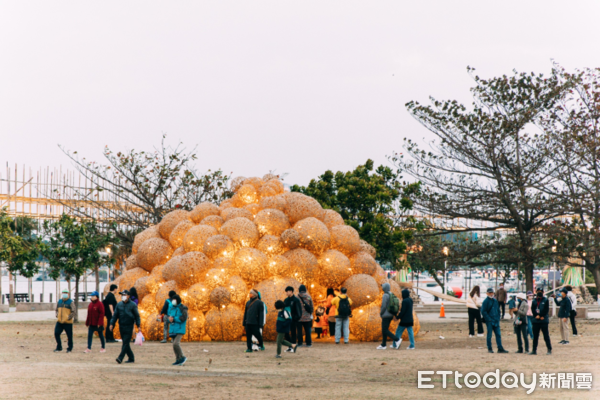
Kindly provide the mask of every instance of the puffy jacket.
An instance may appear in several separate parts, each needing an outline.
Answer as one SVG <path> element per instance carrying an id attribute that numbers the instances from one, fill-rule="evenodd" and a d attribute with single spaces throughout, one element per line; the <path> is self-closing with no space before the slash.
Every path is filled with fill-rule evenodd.
<path id="1" fill-rule="evenodd" d="M 398 319 L 400 319 L 399 325 L 405 327 L 411 327 L 414 325 L 413 312 L 413 301 L 410 297 L 410 291 L 407 289 L 402 289 L 402 300 L 401 307 L 400 311 L 398 315 Z"/>
<path id="2" fill-rule="evenodd" d="M 168 310 L 168 316 L 173 317 L 173 321 L 169 325 L 169 336 L 174 337 L 179 334 L 185 335 L 186 331 L 186 327 L 188 315 L 188 307 L 182 304 L 178 304 L 177 306 L 174 306 L 170 303 Z"/>
<path id="3" fill-rule="evenodd" d="M 104 326 L 104 321 L 105 311 L 103 303 L 98 300 L 90 302 L 88 306 L 88 312 L 86 320 L 86 326 L 91 327 L 100 326 Z"/>
<path id="4" fill-rule="evenodd" d="M 302 311 L 302 315 L 299 321 L 302 322 L 307 322 L 312 321 L 313 317 L 312 313 L 307 312 L 305 306 L 303 305 L 305 304 L 308 306 L 312 307 L 312 308 L 314 312 L 314 306 L 313 301 L 310 295 L 306 292 L 301 292 L 303 293 L 299 293 L 299 295 L 301 303 Z M 303 304 L 302 303 L 303 301 L 305 303 Z"/>
<path id="5" fill-rule="evenodd" d="M 253 298 L 255 299 L 251 299 L 246 303 L 245 310 L 243 320 L 243 326 L 250 325 L 256 325 L 262 327 L 264 323 L 264 303 L 257 297 Z"/>
<path id="6" fill-rule="evenodd" d="M 549 314 L 549 300 L 545 297 L 540 298 L 536 297 L 533 300 L 531 307 L 532 315 L 532 324 L 549 324 L 548 312 Z M 536 316 L 541 316 L 538 320 Z"/>
<path id="7" fill-rule="evenodd" d="M 481 310 L 483 316 L 486 321 L 486 324 L 490 324 L 493 326 L 498 326 L 500 321 L 499 301 L 493 297 L 487 297 L 483 302 Z"/>
<path id="8" fill-rule="evenodd" d="M 395 316 L 389 312 L 388 309 L 389 302 L 390 298 L 390 284 L 386 282 L 382 284 L 382 288 L 384 292 L 382 299 L 382 301 L 380 311 L 380 316 L 382 319 L 387 318 L 391 319 Z"/>
<path id="9" fill-rule="evenodd" d="M 72 299 L 70 298 L 66 300 L 60 299 L 57 304 L 56 311 L 57 322 L 65 324 L 72 324 L 73 322 L 75 311 L 75 305 Z"/>
<path id="10" fill-rule="evenodd" d="M 569 318 L 572 308 L 572 304 L 569 298 L 568 297 L 562 298 L 562 296 L 560 300 L 556 298 L 554 300 L 556 304 L 560 307 L 558 313 L 558 317 L 561 318 Z"/>
<path id="11" fill-rule="evenodd" d="M 161 310 L 161 315 L 168 315 L 168 311 L 172 304 L 170 299 L 165 300 L 165 301 Z"/>
<path id="12" fill-rule="evenodd" d="M 126 302 L 122 301 L 118 303 L 113 316 L 112 317 L 110 324 L 114 326 L 118 320 L 121 329 L 126 328 L 133 328 L 134 323 L 139 327 L 141 326 L 140 317 L 137 305 L 132 301 L 128 301 Z"/>

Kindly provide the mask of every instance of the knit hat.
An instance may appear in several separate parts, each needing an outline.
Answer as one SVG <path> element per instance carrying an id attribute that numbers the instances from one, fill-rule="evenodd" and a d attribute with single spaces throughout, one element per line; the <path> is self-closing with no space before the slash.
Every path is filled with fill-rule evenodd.
<path id="1" fill-rule="evenodd" d="M 305 293 L 307 290 L 305 285 L 300 285 L 299 290 L 300 293 Z"/>
<path id="2" fill-rule="evenodd" d="M 253 294 L 258 297 L 258 293 L 255 289 L 251 289 L 250 292 L 252 294 Z"/>
<path id="3" fill-rule="evenodd" d="M 489 293 L 493 293 L 494 291 L 494 289 L 490 287 L 489 289 L 488 287 L 486 292 Z"/>

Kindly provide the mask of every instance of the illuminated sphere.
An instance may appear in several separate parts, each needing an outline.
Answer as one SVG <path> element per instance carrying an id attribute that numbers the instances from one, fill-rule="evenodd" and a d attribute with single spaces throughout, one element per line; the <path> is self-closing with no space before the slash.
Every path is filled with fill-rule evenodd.
<path id="1" fill-rule="evenodd" d="M 190 310 L 193 310 L 205 312 L 209 309 L 209 301 L 210 292 L 203 283 L 198 283 L 189 287 L 186 305 L 188 306 Z"/>
<path id="2" fill-rule="evenodd" d="M 266 255 L 258 250 L 253 248 L 243 248 L 236 252 L 234 259 L 234 271 L 247 282 L 252 283 L 258 282 L 264 279 L 268 276 L 267 263 L 268 259 Z"/>
<path id="3" fill-rule="evenodd" d="M 168 240 L 174 228 L 182 221 L 187 220 L 191 220 L 190 212 L 183 210 L 176 210 L 170 212 L 163 217 L 161 221 L 158 225 L 160 234 L 162 238 Z"/>
<path id="4" fill-rule="evenodd" d="M 279 255 L 285 253 L 285 248 L 284 248 L 279 236 L 269 235 L 264 235 L 259 241 L 256 246 L 257 249 L 265 254 L 270 257 L 275 255 Z"/>
<path id="5" fill-rule="evenodd" d="M 250 184 L 243 184 L 237 191 L 236 193 L 244 204 L 248 204 L 255 203 L 258 199 L 258 192 L 254 185 Z"/>
<path id="6" fill-rule="evenodd" d="M 159 265 L 154 268 L 150 274 L 146 285 L 150 293 L 155 294 L 159 289 L 161 284 L 165 282 L 162 276 L 162 272 L 164 268 L 164 265 Z M 174 258 L 176 257 L 171 257 Z"/>
<path id="7" fill-rule="evenodd" d="M 307 287 L 307 290 L 311 296 L 313 300 L 315 307 L 319 307 L 318 306 L 321 301 L 325 301 L 327 298 L 326 294 L 327 290 L 327 288 L 317 283 L 314 283 Z"/>
<path id="8" fill-rule="evenodd" d="M 381 292 L 380 287 L 373 277 L 365 274 L 357 274 L 350 277 L 341 285 L 347 289 L 347 294 L 353 302 L 352 307 L 357 308 L 370 304 L 378 298 Z"/>
<path id="9" fill-rule="evenodd" d="M 361 239 L 360 242 L 360 252 L 365 252 L 372 256 L 370 257 L 376 258 L 376 249 L 371 245 L 365 241 Z"/>
<path id="10" fill-rule="evenodd" d="M 336 250 L 328 250 L 321 255 L 318 260 L 320 267 L 319 283 L 327 288 L 340 288 L 344 282 L 352 275 L 350 260 L 342 253 Z"/>
<path id="11" fill-rule="evenodd" d="M 360 240 L 358 232 L 353 228 L 349 226 L 345 225 L 339 225 L 331 228 L 330 232 L 331 234 L 331 248 L 338 250 L 345 254 L 349 256 L 356 252 L 360 250 Z"/>
<path id="12" fill-rule="evenodd" d="M 291 250 L 298 248 L 300 244 L 300 235 L 296 230 L 292 229 L 287 229 L 282 233 L 280 237 L 284 247 Z"/>
<path id="13" fill-rule="evenodd" d="M 206 275 L 204 279 L 205 286 L 210 290 L 212 290 L 217 287 L 222 286 L 226 286 L 227 282 L 229 278 L 229 270 L 222 268 L 220 269 L 216 268 L 212 268 L 206 272 Z"/>
<path id="14" fill-rule="evenodd" d="M 259 232 L 263 235 L 273 235 L 278 236 L 291 227 L 287 216 L 281 211 L 274 209 L 263 209 L 258 213 L 254 219 L 254 221 L 258 228 Z"/>
<path id="15" fill-rule="evenodd" d="M 288 258 L 281 255 L 277 255 L 270 257 L 267 264 L 268 270 L 270 275 L 281 277 L 292 276 L 293 272 L 292 265 Z"/>
<path id="16" fill-rule="evenodd" d="M 318 255 L 330 247 L 330 235 L 329 231 L 323 222 L 313 217 L 309 217 L 299 221 L 295 224 L 293 229 L 299 233 L 300 237 L 300 246 Z"/>
<path id="17" fill-rule="evenodd" d="M 119 286 L 119 291 L 128 290 L 135 285 L 136 281 L 141 278 L 148 276 L 148 272 L 141 268 L 134 268 L 136 269 L 129 270 L 122 274 L 118 284 Z"/>
<path id="18" fill-rule="evenodd" d="M 296 280 L 291 278 L 271 278 L 261 282 L 254 287 L 254 289 L 261 293 L 261 299 L 266 304 L 269 311 L 267 315 L 267 322 L 263 329 L 263 338 L 266 340 L 274 340 L 276 336 L 275 322 L 277 318 L 277 313 L 272 306 L 278 300 L 285 300 L 286 296 L 285 289 L 288 286 L 292 286 L 297 294 L 301 283 Z"/>
<path id="19" fill-rule="evenodd" d="M 380 310 L 380 303 L 371 303 L 371 304 L 358 308 L 353 307 L 352 318 L 350 318 L 350 330 L 353 336 L 354 336 L 361 341 L 379 341 L 382 339 Z M 399 322 L 393 320 L 389 328 L 391 332 L 395 332 L 396 329 Z"/>
<path id="20" fill-rule="evenodd" d="M 186 252 L 197 251 L 201 252 L 206 241 L 210 237 L 218 234 L 217 229 L 211 226 L 205 225 L 197 225 L 188 230 L 183 240 L 183 247 Z"/>
<path id="21" fill-rule="evenodd" d="M 221 308 L 225 307 L 231 303 L 231 295 L 228 289 L 222 286 L 218 286 L 211 291 L 210 296 L 210 303 L 217 308 Z"/>
<path id="22" fill-rule="evenodd" d="M 277 186 L 266 183 L 266 184 L 262 185 L 258 193 L 258 197 L 260 198 L 276 196 L 279 192 Z"/>
<path id="23" fill-rule="evenodd" d="M 139 306 L 138 306 L 140 310 L 142 309 L 151 314 L 157 313 L 159 311 L 156 306 L 155 298 L 156 297 L 150 294 L 145 296 L 144 296 L 142 300 L 139 302 Z M 139 289 L 138 292 L 139 294 Z"/>
<path id="24" fill-rule="evenodd" d="M 109 282 L 105 285 L 103 289 L 103 294 L 105 298 L 107 294 L 108 294 L 110 290 L 110 286 L 113 284 L 119 286 L 119 283 L 122 278 L 122 275 L 118 277 L 113 281 Z"/>
<path id="25" fill-rule="evenodd" d="M 181 247 L 176 248 L 171 257 L 172 258 L 179 256 L 180 256 L 186 253 L 185 248 L 184 250 L 183 246 L 179 246 Z"/>
<path id="26" fill-rule="evenodd" d="M 154 225 L 146 229 L 135 236 L 134 241 L 132 245 L 132 253 L 135 254 L 137 253 L 140 246 L 147 240 L 153 238 L 161 238 L 159 231 L 158 225 Z"/>
<path id="27" fill-rule="evenodd" d="M 205 323 L 206 332 L 211 339 L 217 341 L 234 341 L 240 339 L 243 333 L 243 328 L 242 321 L 244 313 L 239 306 L 231 304 L 230 305 L 219 309 L 215 307 L 208 312 L 205 317 L 206 322 Z"/>
<path id="28" fill-rule="evenodd" d="M 295 192 L 287 194 L 287 200 L 286 213 L 292 225 L 303 219 L 310 217 L 321 218 L 324 211 L 318 201 L 313 198 L 300 193 Z"/>
<path id="29" fill-rule="evenodd" d="M 176 249 L 182 246 L 184 237 L 190 228 L 194 227 L 196 225 L 192 221 L 188 220 L 183 220 L 174 228 L 169 237 L 169 241 L 172 247 Z"/>
<path id="30" fill-rule="evenodd" d="M 151 313 L 149 312 L 142 321 L 142 329 L 144 336 L 146 340 L 155 341 L 162 340 L 164 331 L 163 326 L 163 322 L 156 320 L 161 316 L 157 313 Z"/>
<path id="31" fill-rule="evenodd" d="M 141 267 L 138 262 L 137 259 L 137 255 L 135 254 L 133 254 L 128 257 L 127 258 L 125 262 L 126 264 L 126 270 L 129 270 Z"/>
<path id="32" fill-rule="evenodd" d="M 232 199 L 228 199 L 224 201 L 219 205 L 219 209 L 221 213 L 224 209 L 225 209 L 229 207 L 234 207 L 234 205 Z"/>
<path id="33" fill-rule="evenodd" d="M 200 225 L 206 225 L 211 226 L 216 229 L 219 230 L 223 224 L 224 222 L 223 218 L 219 215 L 210 215 L 203 219 L 200 223 Z"/>
<path id="34" fill-rule="evenodd" d="M 200 252 L 189 252 L 179 258 L 176 268 L 171 269 L 169 277 L 165 275 L 168 267 L 168 263 L 165 267 L 163 274 L 163 278 L 166 280 L 175 280 L 180 288 L 186 288 L 205 279 L 206 273 L 212 268 L 213 264 L 211 260 L 207 256 Z"/>
<path id="35" fill-rule="evenodd" d="M 218 216 L 220 213 L 219 207 L 216 205 L 209 202 L 204 202 L 199 204 L 190 212 L 190 216 L 191 220 L 195 223 L 201 223 L 202 220 L 210 216 Z"/>
<path id="36" fill-rule="evenodd" d="M 287 201 L 283 195 L 278 195 L 271 197 L 264 197 L 260 199 L 259 204 L 262 209 L 276 209 L 281 211 L 285 211 L 287 205 Z"/>
<path id="37" fill-rule="evenodd" d="M 373 275 L 377 270 L 378 265 L 377 263 L 370 254 L 361 251 L 354 254 L 350 257 L 352 272 L 356 274 L 362 274 Z"/>
<path id="38" fill-rule="evenodd" d="M 255 224 L 246 218 L 235 218 L 225 222 L 221 228 L 221 233 L 229 237 L 233 242 L 236 249 L 239 249 L 245 247 L 254 247 L 259 239 L 259 233 Z"/>
<path id="39" fill-rule="evenodd" d="M 317 258 L 310 252 L 304 249 L 296 249 L 285 252 L 283 256 L 287 258 L 290 262 L 293 273 L 292 277 L 303 284 L 308 285 L 318 280 L 320 270 Z"/>
<path id="40" fill-rule="evenodd" d="M 253 204 L 248 204 L 243 207 L 245 209 L 251 212 L 254 217 L 263 209 L 256 203 L 251 203 Z"/>
<path id="41" fill-rule="evenodd" d="M 149 272 L 157 265 L 166 263 L 170 258 L 174 251 L 169 242 L 166 240 L 158 238 L 151 238 L 143 243 L 138 250 L 137 259 L 139 266 Z"/>
<path id="42" fill-rule="evenodd" d="M 188 310 L 188 318 L 186 324 L 186 334 L 182 338 L 183 341 L 188 342 L 196 341 L 200 341 L 204 338 L 205 334 L 205 317 L 202 312 L 193 310 Z"/>
<path id="43" fill-rule="evenodd" d="M 246 218 L 251 221 L 254 221 L 254 216 L 251 211 L 244 208 L 231 207 L 224 210 L 221 214 L 221 216 L 225 222 L 226 222 L 235 218 Z"/>
<path id="44" fill-rule="evenodd" d="M 335 211 L 330 209 L 326 209 L 323 213 L 323 222 L 327 227 L 329 229 L 333 228 L 335 226 L 344 225 L 345 223 L 343 219 L 340 214 Z"/>
<path id="45" fill-rule="evenodd" d="M 265 181 L 266 183 L 262 186 L 270 186 L 274 187 L 277 191 L 277 195 L 278 194 L 284 193 L 285 188 L 284 185 L 279 178 L 275 177 L 273 178 Z"/>
<path id="46" fill-rule="evenodd" d="M 231 191 L 236 192 L 243 184 L 243 182 L 248 178 L 241 176 L 231 179 L 230 186 Z"/>
<path id="47" fill-rule="evenodd" d="M 272 179 L 279 179 L 279 176 L 275 174 L 271 173 L 264 174 L 262 178 L 264 182 L 267 182 Z"/>
<path id="48" fill-rule="evenodd" d="M 235 275 L 230 277 L 226 285 L 230 293 L 230 298 L 232 303 L 240 305 L 244 305 L 246 301 L 248 294 L 248 288 L 244 280 L 239 276 Z"/>
<path id="49" fill-rule="evenodd" d="M 392 279 L 386 279 L 384 283 L 386 283 L 390 284 L 390 291 L 398 298 L 401 303 L 402 301 L 402 289 L 396 281 Z"/>
<path id="50" fill-rule="evenodd" d="M 256 190 L 256 191 L 260 190 L 260 187 L 265 183 L 263 179 L 258 177 L 251 177 L 244 180 L 243 183 L 242 187 L 245 185 L 249 184 L 253 186 Z M 238 192 L 241 188 L 241 186 L 239 190 L 238 188 Z"/>
<path id="51" fill-rule="evenodd" d="M 233 258 L 235 251 L 235 247 L 233 242 L 228 236 L 222 235 L 216 235 L 207 239 L 204 245 L 203 249 L 203 253 L 207 255 L 210 259 L 214 259 L 222 257 L 229 258 Z"/>
<path id="52" fill-rule="evenodd" d="M 136 281 L 133 286 L 136 290 L 138 295 L 138 299 L 140 300 L 144 299 L 144 297 L 150 293 L 149 289 L 147 287 L 147 283 L 150 277 L 148 276 L 143 276 Z"/>
<path id="53" fill-rule="evenodd" d="M 168 281 L 162 284 L 162 285 L 158 291 L 155 296 L 155 300 L 156 306 L 161 311 L 165 302 L 169 297 L 168 295 L 169 291 L 173 290 L 179 293 L 179 290 L 175 281 L 174 280 Z"/>
<path id="54" fill-rule="evenodd" d="M 378 284 L 379 286 L 387 280 L 387 275 L 381 266 L 377 265 L 376 272 L 373 274 L 372 275 Z"/>

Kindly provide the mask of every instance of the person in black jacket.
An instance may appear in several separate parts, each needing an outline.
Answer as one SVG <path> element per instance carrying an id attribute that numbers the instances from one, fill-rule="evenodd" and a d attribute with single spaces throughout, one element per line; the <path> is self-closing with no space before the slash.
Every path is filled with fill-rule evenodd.
<path id="1" fill-rule="evenodd" d="M 125 363 L 134 363 L 134 355 L 131 349 L 131 340 L 133 336 L 134 323 L 139 331 L 141 332 L 141 323 L 137 305 L 129 299 L 129 292 L 126 290 L 120 293 L 122 297 L 122 301 L 118 303 L 113 316 L 110 322 L 109 330 L 113 330 L 114 326 L 118 321 L 122 340 L 122 350 L 116 361 L 121 364 L 125 355 L 127 355 L 128 359 Z"/>
<path id="2" fill-rule="evenodd" d="M 102 303 L 103 303 L 105 311 L 105 316 L 108 324 L 110 325 L 110 322 L 115 309 L 117 305 L 117 303 L 115 295 L 118 291 L 118 286 L 115 284 L 111 284 L 109 292 L 105 298 Z M 106 343 L 117 343 L 113 336 L 113 332 L 110 330 L 106 330 L 105 337 L 106 335 Z"/>
<path id="3" fill-rule="evenodd" d="M 407 350 L 415 349 L 415 345 L 413 327 L 414 323 L 413 314 L 413 302 L 410 296 L 410 291 L 407 289 L 402 289 L 402 302 L 400 306 L 400 310 L 396 318 L 400 320 L 399 324 L 395 333 L 395 336 L 399 338 L 398 347 L 392 346 L 394 348 L 399 348 L 402 341 L 402 336 L 405 330 L 407 330 L 409 338 L 410 344 Z"/>
<path id="4" fill-rule="evenodd" d="M 538 287 L 536 292 L 536 296 L 533 300 L 531 308 L 533 317 L 532 321 L 533 335 L 533 344 L 532 351 L 528 354 L 532 355 L 536 355 L 540 332 L 542 331 L 547 349 L 547 355 L 551 355 L 552 351 L 548 327 L 549 319 L 548 315 L 549 311 L 549 302 L 544 295 L 542 288 Z"/>
<path id="5" fill-rule="evenodd" d="M 572 310 L 572 304 L 568 297 L 568 289 L 564 287 L 561 291 L 561 300 L 557 301 L 555 294 L 552 295 L 556 304 L 560 307 L 558 312 L 559 328 L 562 340 L 558 344 L 569 344 L 569 328 L 568 324 L 570 315 Z"/>
<path id="6" fill-rule="evenodd" d="M 265 350 L 263 343 L 263 337 L 262 339 L 261 329 L 264 323 L 264 303 L 259 299 L 257 290 L 252 289 L 249 294 L 250 300 L 246 303 L 243 321 L 243 325 L 246 331 L 247 347 L 246 353 L 252 353 L 252 336 L 256 337 L 259 343 L 259 348 L 261 351 Z"/>
<path id="7" fill-rule="evenodd" d="M 299 322 L 302 315 L 302 306 L 300 301 L 294 294 L 294 288 L 291 286 L 287 286 L 285 290 L 287 297 L 284 301 L 284 305 L 291 310 L 292 318 L 292 323 L 290 329 L 291 334 L 289 333 L 285 336 L 285 340 L 293 344 L 297 344 L 297 335 Z M 293 352 L 291 347 L 286 350 L 286 352 Z"/>

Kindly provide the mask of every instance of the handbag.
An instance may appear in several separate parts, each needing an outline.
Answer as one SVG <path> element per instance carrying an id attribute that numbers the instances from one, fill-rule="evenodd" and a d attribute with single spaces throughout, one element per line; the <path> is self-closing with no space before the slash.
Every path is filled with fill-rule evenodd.
<path id="1" fill-rule="evenodd" d="M 142 346 L 143 342 L 145 339 L 141 331 L 136 334 L 135 344 L 141 346 Z"/>

